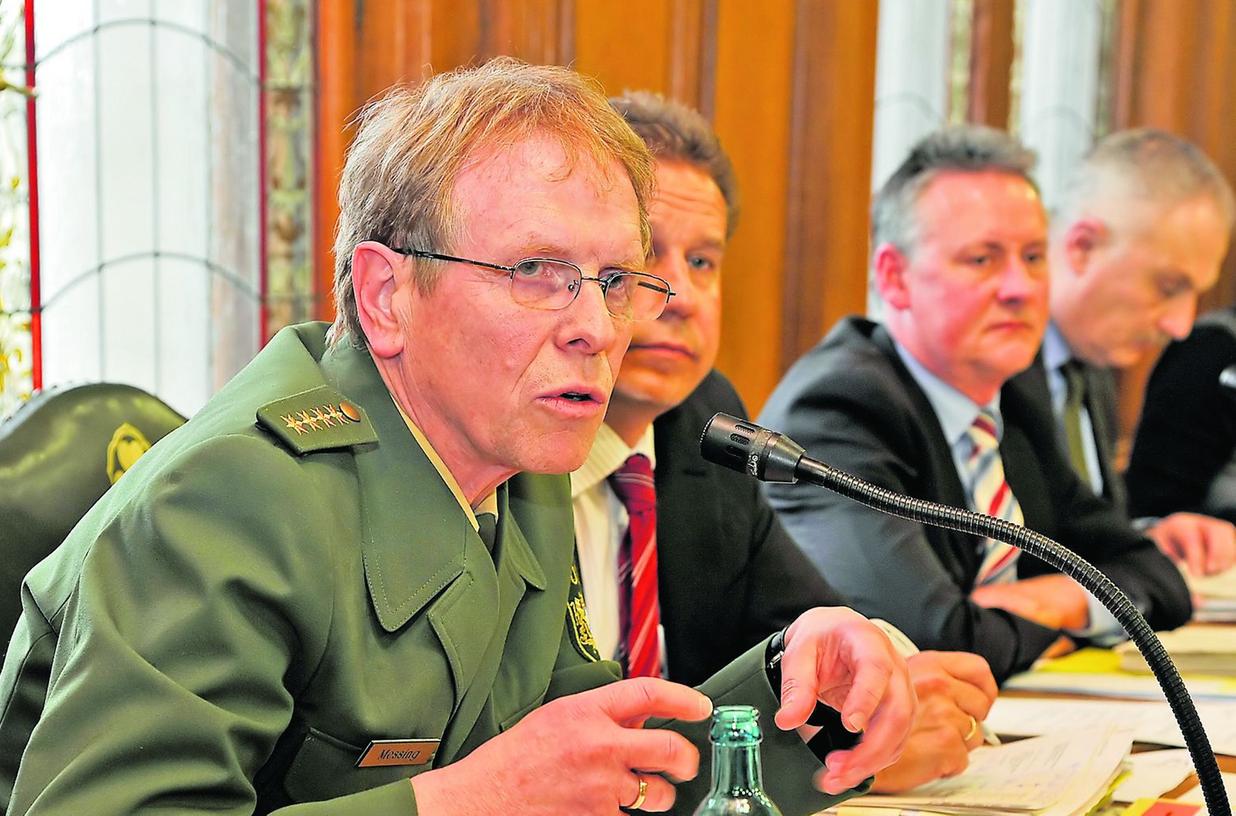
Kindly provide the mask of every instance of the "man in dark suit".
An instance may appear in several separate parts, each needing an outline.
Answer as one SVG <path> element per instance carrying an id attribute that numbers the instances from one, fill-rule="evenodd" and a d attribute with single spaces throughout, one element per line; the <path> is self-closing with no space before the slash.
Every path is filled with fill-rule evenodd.
<path id="1" fill-rule="evenodd" d="M 1053 419 L 1010 378 L 1033 361 L 1047 320 L 1046 217 L 1029 173 L 1034 156 L 1006 135 L 986 128 L 965 127 L 943 130 L 922 140 L 878 193 L 873 208 L 873 275 L 884 306 L 885 326 L 854 317 L 845 320 L 791 368 L 766 405 L 761 422 L 796 439 L 812 455 L 891 490 L 998 515 L 1059 539 L 1105 570 L 1138 604 L 1157 628 L 1171 628 L 1189 619 L 1189 594 L 1174 567 L 1116 511 L 1079 482 L 1055 441 Z M 1120 628 L 1078 584 L 1002 544 L 881 514 L 825 491 L 799 486 L 772 486 L 768 493 L 787 528 L 823 574 L 864 613 L 892 621 L 924 648 L 966 649 L 985 656 L 999 679 L 1026 668 L 1066 633 L 1076 638 L 1116 636 Z"/>
<path id="2" fill-rule="evenodd" d="M 1230 186 L 1218 168 L 1192 143 L 1160 130 L 1138 129 L 1116 132 L 1098 143 L 1074 172 L 1052 223 L 1050 245 L 1050 320 L 1039 361 L 1022 375 L 1032 390 L 1051 405 L 1058 424 L 1058 436 L 1081 479 L 1123 511 L 1127 509 L 1125 485 L 1114 464 L 1117 431 L 1116 400 L 1111 368 L 1129 366 L 1157 352 L 1168 340 L 1183 340 L 1192 329 L 1199 295 L 1215 286 L 1236 212 Z M 1167 555 L 1186 564 L 1193 574 L 1217 573 L 1236 561 L 1236 528 L 1228 521 L 1192 512 L 1174 512 L 1146 520 L 1146 532 Z"/>
<path id="3" fill-rule="evenodd" d="M 1202 316 L 1187 339 L 1170 345 L 1155 367 L 1147 386 L 1145 403 L 1126 475 L 1131 507 L 1135 513 L 1156 516 L 1182 511 L 1207 513 L 1236 524 L 1236 393 L 1221 372 L 1236 363 L 1236 308 L 1230 307 Z"/>
<path id="4" fill-rule="evenodd" d="M 653 470 L 655 489 L 655 582 L 659 615 L 650 631 L 660 674 L 686 684 L 709 675 L 773 631 L 784 628 L 804 610 L 818 605 L 844 607 L 844 602 L 790 540 L 752 478 L 706 463 L 699 454 L 699 435 L 705 423 L 718 410 L 742 416 L 746 411 L 729 381 L 713 369 L 721 332 L 721 266 L 726 242 L 737 222 L 737 192 L 729 162 L 712 130 L 699 114 L 649 93 L 633 93 L 612 101 L 657 157 L 657 191 L 650 207 L 654 256 L 648 270 L 669 281 L 676 294 L 659 320 L 637 326 L 603 426 L 586 463 L 572 478 L 579 552 L 591 625 L 602 654 L 627 660 L 629 672 L 639 671 L 638 646 L 628 634 L 640 632 L 636 581 L 619 564 L 636 528 L 613 481 L 629 457 L 644 457 Z M 876 777 L 877 789 L 903 789 L 965 768 L 968 750 L 982 741 L 978 726 L 994 698 L 995 682 L 983 660 L 967 654 L 921 653 L 908 658 L 920 700 L 919 715 L 902 760 Z"/>

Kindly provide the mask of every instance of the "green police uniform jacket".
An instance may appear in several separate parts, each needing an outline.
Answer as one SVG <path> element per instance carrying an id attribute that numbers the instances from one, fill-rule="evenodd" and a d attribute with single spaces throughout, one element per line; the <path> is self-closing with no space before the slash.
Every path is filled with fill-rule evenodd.
<path id="1" fill-rule="evenodd" d="M 0 674 L 0 798 L 10 814 L 158 812 L 416 814 L 410 775 L 455 761 L 549 699 L 611 681 L 617 666 L 594 658 L 572 569 L 573 531 L 567 478 L 517 475 L 499 489 L 499 527 L 492 555 L 408 430 L 366 352 L 341 345 L 327 350 L 323 323 L 285 329 L 191 421 L 152 449 L 87 515 L 58 550 L 26 576 L 22 615 Z M 811 789 L 810 775 L 820 764 L 795 734 L 779 732 L 770 721 L 776 702 L 762 669 L 763 643 L 700 688 L 719 703 L 750 703 L 762 708 L 769 790 L 789 815 L 817 810 L 832 801 Z M 375 739 L 441 740 L 432 761 L 418 766 L 356 767 L 363 750 Z M 680 787 L 676 812 L 688 813 L 707 791 L 707 762 L 694 782 Z M 689 736 L 708 756 L 704 724 L 669 724 Z"/>

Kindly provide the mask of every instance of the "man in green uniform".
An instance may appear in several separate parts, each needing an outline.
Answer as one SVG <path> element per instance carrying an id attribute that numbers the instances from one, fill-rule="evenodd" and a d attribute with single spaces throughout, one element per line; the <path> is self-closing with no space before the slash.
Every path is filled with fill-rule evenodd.
<path id="1" fill-rule="evenodd" d="M 567 70 L 499 60 L 390 94 L 364 115 L 341 180 L 334 326 L 306 325 L 283 331 L 188 424 L 151 450 L 23 583 L 23 614 L 0 673 L 0 789 L 11 814 L 169 812 L 387 814 L 615 814 L 619 808 L 687 812 L 704 792 L 671 784 L 695 777 L 708 701 L 753 703 L 766 711 L 771 789 L 790 814 L 812 812 L 840 795 L 898 756 L 915 706 L 903 663 L 866 619 L 812 610 L 695 690 L 657 679 L 617 680 L 616 667 L 595 654 L 572 556 L 571 496 L 564 475 L 583 461 L 602 417 L 635 320 L 656 318 L 672 294 L 665 282 L 644 273 L 651 157 L 595 89 Z M 848 728 L 867 731 L 856 748 L 831 754 L 826 772 L 803 742 L 817 699 L 837 709 Z M 668 729 L 643 729 L 650 717 L 677 721 Z M 769 678 L 782 676 L 779 702 Z"/>

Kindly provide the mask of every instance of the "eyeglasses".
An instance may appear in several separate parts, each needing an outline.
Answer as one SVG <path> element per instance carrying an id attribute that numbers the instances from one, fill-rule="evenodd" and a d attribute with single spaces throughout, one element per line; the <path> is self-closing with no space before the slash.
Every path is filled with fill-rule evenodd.
<path id="1" fill-rule="evenodd" d="M 596 281 L 601 288 L 607 309 L 615 317 L 637 321 L 654 320 L 662 314 L 671 297 L 675 294 L 666 280 L 647 273 L 621 270 L 595 277 L 584 276 L 580 267 L 567 261 L 547 258 L 527 258 L 508 266 L 416 249 L 391 248 L 396 252 L 413 257 L 468 264 L 507 273 L 511 283 L 510 291 L 514 302 L 536 309 L 559 310 L 568 307 L 577 297 L 583 281 Z"/>

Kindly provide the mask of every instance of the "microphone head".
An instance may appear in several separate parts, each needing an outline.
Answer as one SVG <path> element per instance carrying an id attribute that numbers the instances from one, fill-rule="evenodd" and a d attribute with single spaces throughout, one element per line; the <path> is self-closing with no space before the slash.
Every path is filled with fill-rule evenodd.
<path id="1" fill-rule="evenodd" d="M 782 435 L 724 413 L 717 413 L 706 423 L 700 442 L 702 455 L 706 460 L 752 476 L 763 481 L 782 483 L 793 483 L 797 481 L 796 468 L 804 453 L 803 448 Z"/>
<path id="2" fill-rule="evenodd" d="M 1219 378 L 1219 384 L 1226 392 L 1229 397 L 1236 398 L 1236 364 L 1225 367 L 1220 373 Z"/>

